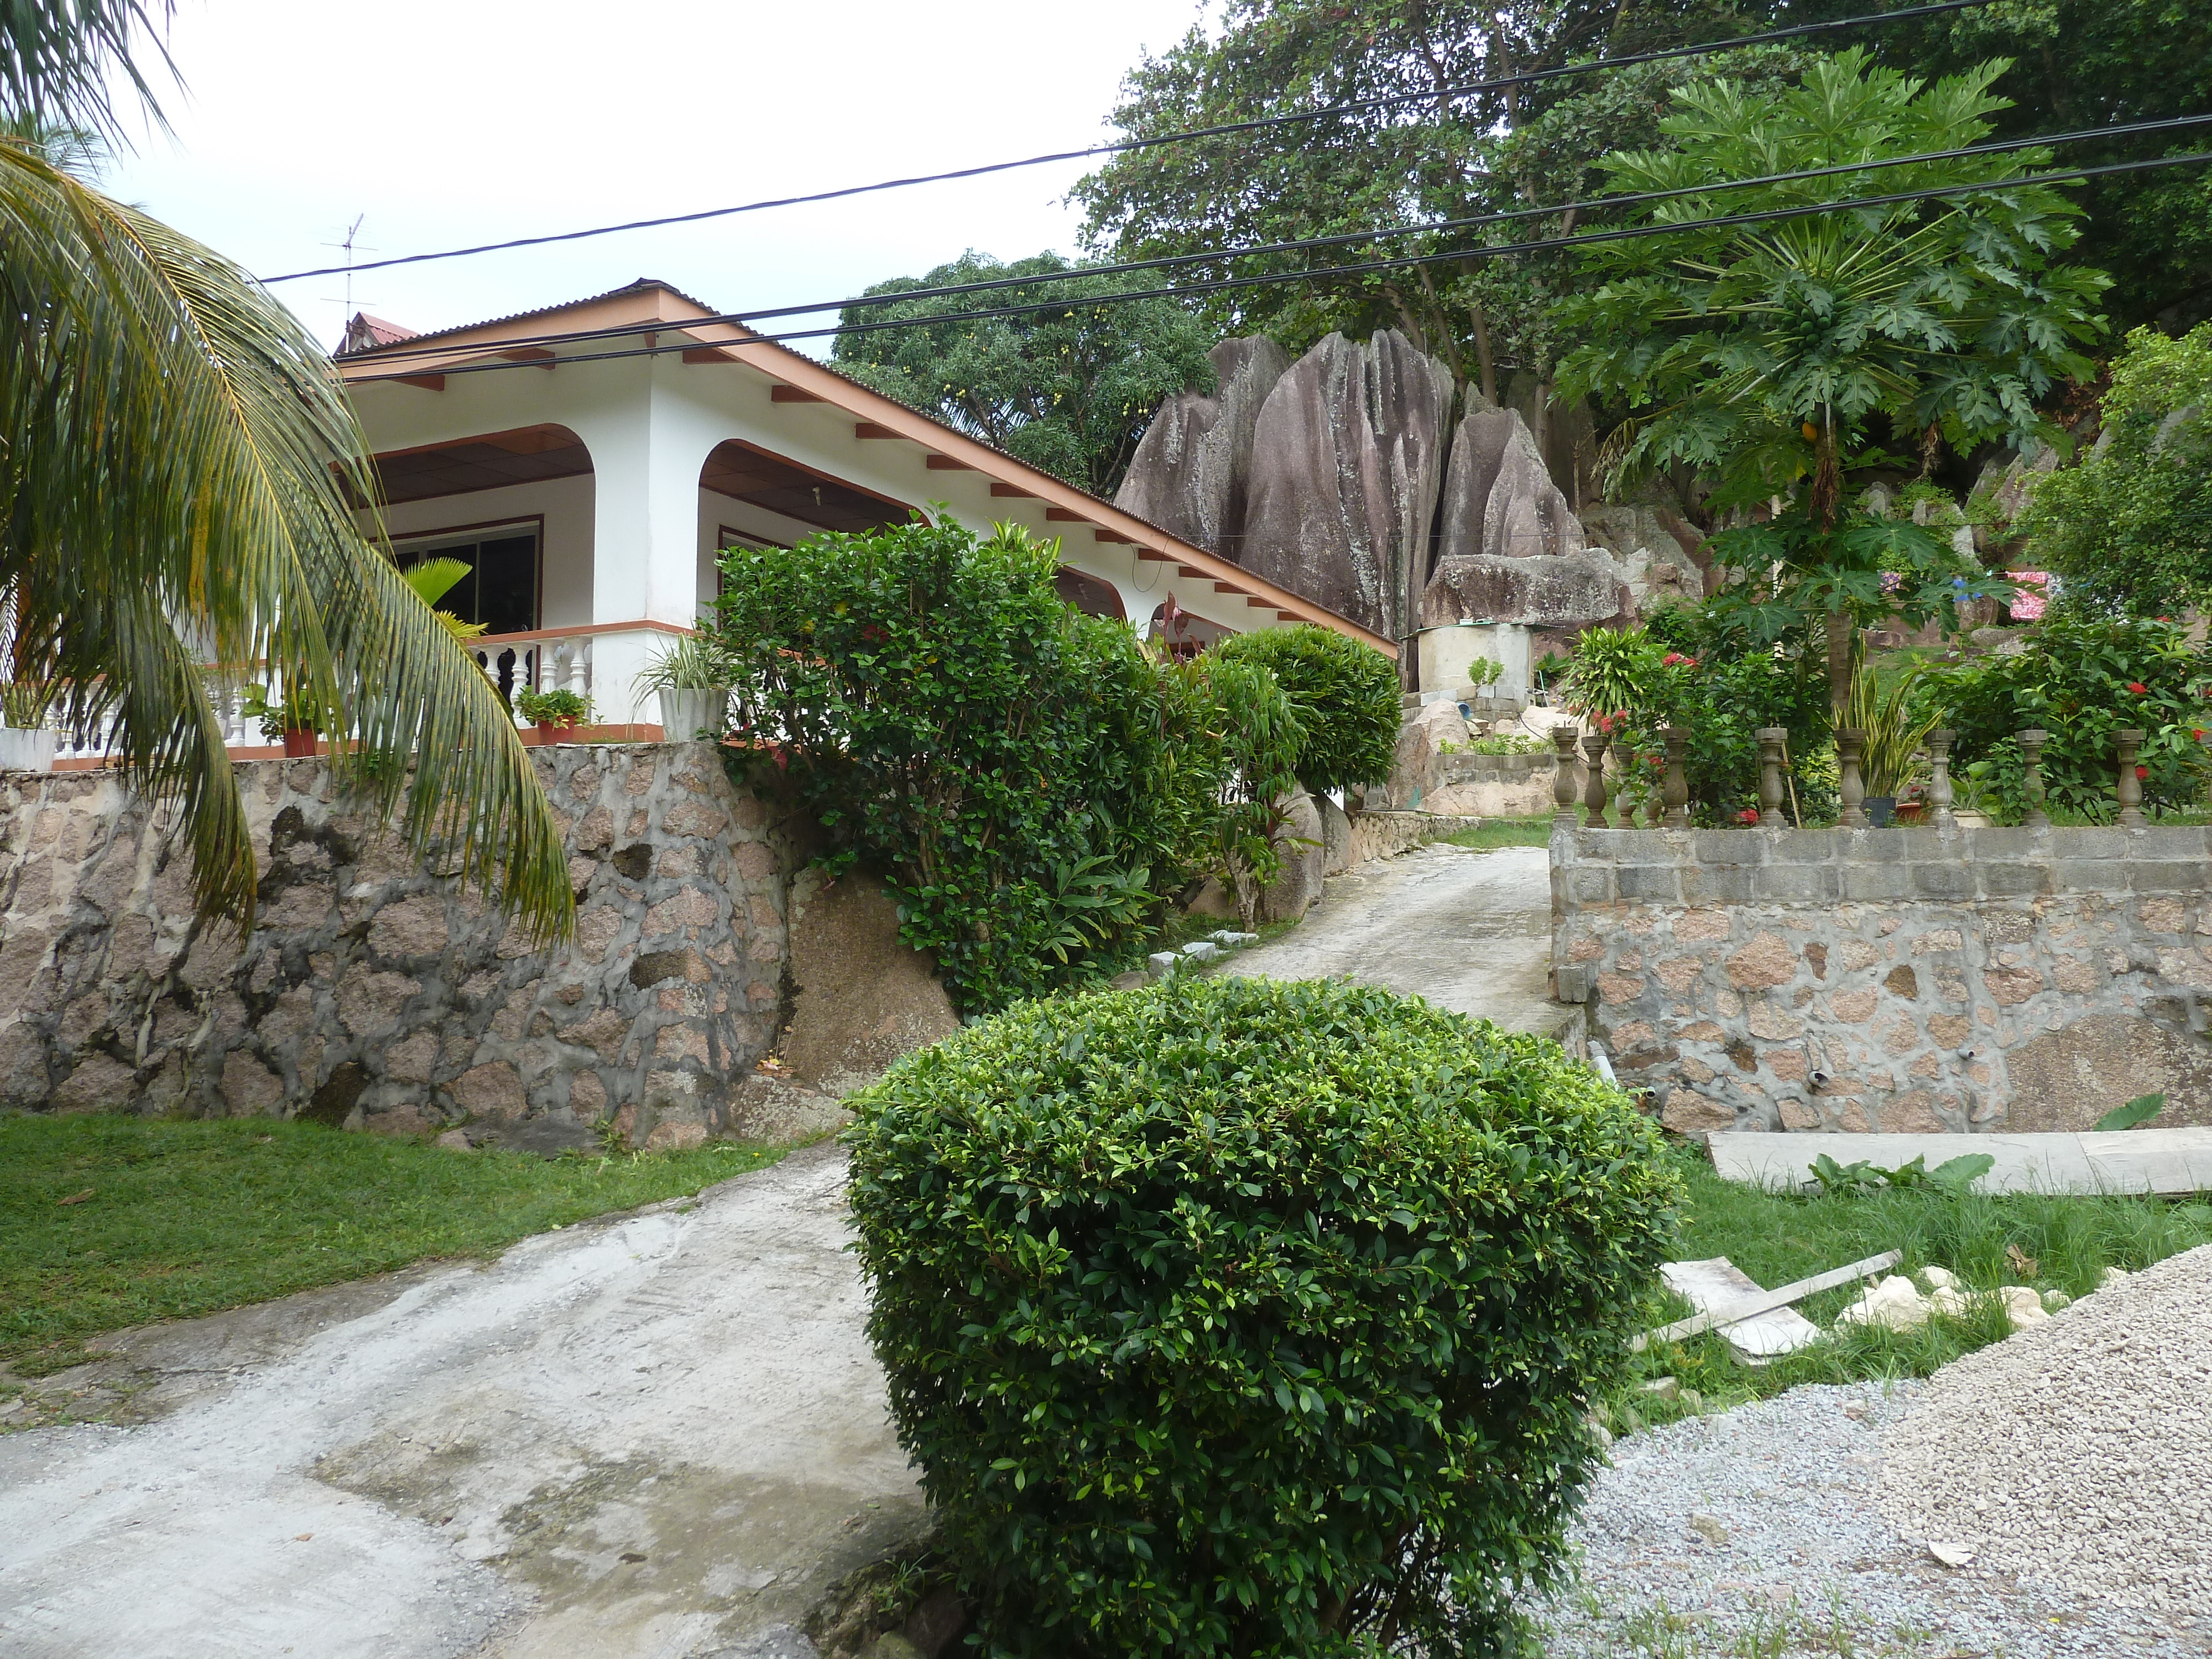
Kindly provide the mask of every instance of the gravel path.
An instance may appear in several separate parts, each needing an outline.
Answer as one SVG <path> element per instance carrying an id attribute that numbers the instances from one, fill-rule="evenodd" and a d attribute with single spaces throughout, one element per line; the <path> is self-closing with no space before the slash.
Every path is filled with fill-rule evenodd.
<path id="1" fill-rule="evenodd" d="M 1972 1568 L 2151 1614 L 2212 1614 L 2212 1245 L 2172 1257 L 2087 1298 L 2056 1319 L 1962 1358 L 1930 1380 L 1923 1406 L 1890 1435 L 1881 1504 L 1885 1515 L 1910 1536 L 1956 1541 L 1975 1550 Z"/>
<path id="2" fill-rule="evenodd" d="M 2158 1613 L 2126 1610 L 1999 1570 L 1946 1571 L 1881 1514 L 1884 1450 L 1923 1411 L 1936 1416 L 1954 1408 L 1947 1382 L 1799 1388 L 1773 1400 L 1644 1432 L 1619 1442 L 1576 1531 L 1583 1558 L 1580 1583 L 1539 1610 L 1549 1626 L 1547 1659 L 1765 1659 L 1768 1654 L 1853 1654 L 1860 1659 L 2108 1659 L 2118 1654 L 2193 1659 L 2212 1653 L 2212 1608 Z"/>

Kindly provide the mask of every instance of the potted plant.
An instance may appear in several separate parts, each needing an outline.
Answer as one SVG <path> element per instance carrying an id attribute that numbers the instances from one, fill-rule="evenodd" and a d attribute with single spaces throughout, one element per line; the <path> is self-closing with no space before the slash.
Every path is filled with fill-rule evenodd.
<path id="1" fill-rule="evenodd" d="M 1878 684 L 1874 665 L 1862 656 L 1850 681 L 1849 698 L 1836 723 L 1841 727 L 1856 727 L 1865 732 L 1862 752 L 1863 805 L 1869 823 L 1880 827 L 1891 823 L 1898 798 L 1915 778 L 1919 750 L 1936 721 L 1934 711 L 1916 707 L 1914 695 L 1919 672 L 1917 666 L 1905 671 L 1886 690 Z"/>
<path id="2" fill-rule="evenodd" d="M 727 729 L 729 681 L 725 665 L 708 635 L 703 632 L 680 636 L 650 661 L 633 684 L 657 691 L 662 715 L 665 741 L 719 740 Z"/>
<path id="3" fill-rule="evenodd" d="M 0 770 L 52 772 L 59 734 L 45 723 L 52 696 L 51 686 L 38 682 L 0 682 L 0 716 L 6 723 L 0 729 Z"/>
<path id="4" fill-rule="evenodd" d="M 287 757 L 312 757 L 316 754 L 319 727 L 309 713 L 290 709 L 283 700 L 270 700 L 265 685 L 250 684 L 244 687 L 240 708 L 243 715 L 258 720 L 264 739 L 281 743 Z"/>
<path id="5" fill-rule="evenodd" d="M 525 689 L 515 695 L 515 707 L 523 718 L 531 721 L 535 732 L 525 734 L 525 741 L 544 745 L 574 740 L 574 729 L 590 718 L 592 711 L 590 697 L 563 689 L 544 692 Z"/>

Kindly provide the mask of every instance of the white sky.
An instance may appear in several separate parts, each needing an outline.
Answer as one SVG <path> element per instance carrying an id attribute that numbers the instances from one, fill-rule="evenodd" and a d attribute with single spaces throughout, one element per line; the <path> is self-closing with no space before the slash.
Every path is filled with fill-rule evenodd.
<path id="1" fill-rule="evenodd" d="M 169 41 L 187 91 L 161 97 L 176 135 L 145 137 L 107 171 L 105 186 L 264 276 L 342 262 L 335 244 L 358 214 L 368 259 L 869 182 L 1101 142 L 1121 77 L 1145 50 L 1164 51 L 1199 17 L 1202 0 L 1116 0 L 1055 5 L 1022 0 L 849 0 L 769 5 L 660 0 L 613 9 L 599 0 L 182 0 Z M 1073 255 L 1079 216 L 1059 199 L 1085 167 L 1063 165 L 570 244 L 364 273 L 353 279 L 353 307 L 422 330 L 557 303 L 652 275 L 728 310 L 837 297 L 895 274 L 917 275 L 972 246 L 1010 260 L 1050 246 Z M 335 276 L 275 289 L 327 343 L 343 331 L 344 280 Z M 793 343 L 820 355 L 828 341 Z"/>

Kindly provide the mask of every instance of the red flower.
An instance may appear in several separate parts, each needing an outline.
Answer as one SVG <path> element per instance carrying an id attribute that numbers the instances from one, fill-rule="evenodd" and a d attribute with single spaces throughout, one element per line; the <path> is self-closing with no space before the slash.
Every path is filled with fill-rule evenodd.
<path id="1" fill-rule="evenodd" d="M 1754 824 L 1759 821 L 1760 814 L 1757 808 L 1746 808 L 1737 813 L 1736 817 L 1739 823 L 1746 824 Z"/>
<path id="2" fill-rule="evenodd" d="M 2203 728 L 2192 728 L 2191 733 L 2193 739 L 2201 743 L 2204 741 L 2206 734 Z"/>
<path id="3" fill-rule="evenodd" d="M 2130 682 L 2126 688 L 2132 693 L 2142 695 L 2146 693 L 2148 688 L 2142 682 Z"/>
<path id="4" fill-rule="evenodd" d="M 2149 769 L 2147 765 L 2139 765 L 2135 769 L 2138 781 L 2147 781 L 2149 775 Z"/>

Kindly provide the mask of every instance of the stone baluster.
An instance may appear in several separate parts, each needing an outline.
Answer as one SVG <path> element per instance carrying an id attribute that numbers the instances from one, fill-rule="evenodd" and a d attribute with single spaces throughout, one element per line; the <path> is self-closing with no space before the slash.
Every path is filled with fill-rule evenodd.
<path id="1" fill-rule="evenodd" d="M 1958 823 L 1953 811 L 1954 789 L 1949 770 L 1949 752 L 1955 733 L 1948 729 L 1938 728 L 1929 731 L 1926 738 L 1930 763 L 1930 781 L 1928 793 L 1928 803 L 1932 823 L 1939 829 L 1955 829 Z"/>
<path id="2" fill-rule="evenodd" d="M 1838 728 L 1836 732 L 1839 762 L 1841 808 L 1838 822 L 1842 827 L 1865 828 L 1869 822 L 1862 805 L 1865 795 L 1860 764 L 1866 732 L 1860 728 Z"/>
<path id="3" fill-rule="evenodd" d="M 1689 728 L 1670 725 L 1662 731 L 1666 753 L 1663 787 L 1665 809 L 1664 825 L 1670 829 L 1683 830 L 1690 827 L 1689 795 L 1686 769 L 1686 748 L 1692 734 Z"/>
<path id="4" fill-rule="evenodd" d="M 2032 830 L 2050 828 L 2051 824 L 2045 808 L 2045 786 L 2040 769 L 2040 753 L 2050 735 L 2045 730 L 2027 727 L 2016 735 L 2024 766 L 2023 791 L 2027 806 L 2022 826 Z"/>
<path id="5" fill-rule="evenodd" d="M 1755 734 L 1760 750 L 1760 771 L 1759 793 L 1760 806 L 1759 827 L 1771 829 L 1787 828 L 1787 820 L 1783 810 L 1784 787 L 1783 776 L 1784 750 L 1789 732 L 1786 727 L 1758 728 Z"/>
<path id="6" fill-rule="evenodd" d="M 1635 771 L 1633 757 L 1624 745 L 1616 744 L 1612 750 L 1614 770 L 1611 792 L 1613 805 L 1613 822 L 1623 829 L 1634 827 L 1635 808 L 1630 791 Z"/>
<path id="7" fill-rule="evenodd" d="M 1571 823 L 1581 795 L 1577 750 L 1577 732 L 1572 726 L 1563 725 L 1553 727 L 1550 735 L 1555 749 L 1555 773 L 1553 793 L 1556 813 Z"/>
<path id="8" fill-rule="evenodd" d="M 1583 738 L 1586 770 L 1583 799 L 1585 816 L 1583 828 L 1605 830 L 1607 798 L 1603 764 L 1610 738 L 1603 731 L 1592 731 Z"/>
<path id="9" fill-rule="evenodd" d="M 2142 729 L 2123 729 L 2114 733 L 2118 751 L 2118 825 L 2128 829 L 2146 828 L 2146 821 L 2140 807 L 2142 797 L 2142 782 L 2137 772 L 2141 748 L 2148 736 Z"/>

